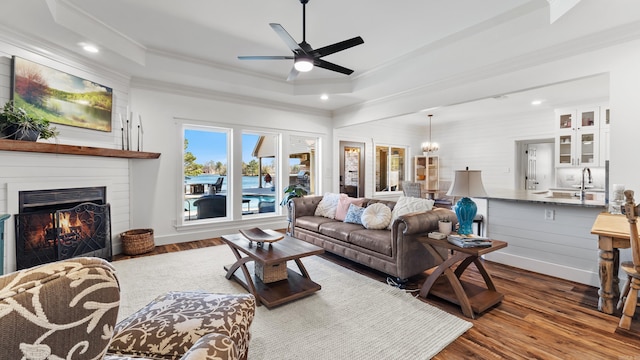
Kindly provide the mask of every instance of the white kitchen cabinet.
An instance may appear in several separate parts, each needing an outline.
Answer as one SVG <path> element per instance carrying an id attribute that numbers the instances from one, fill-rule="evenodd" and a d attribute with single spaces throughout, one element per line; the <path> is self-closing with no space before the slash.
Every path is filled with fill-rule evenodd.
<path id="1" fill-rule="evenodd" d="M 556 146 L 556 166 L 561 167 L 584 166 L 600 166 L 600 107 L 589 107 L 580 109 L 564 109 L 556 110 L 556 123 L 557 127 Z"/>
<path id="2" fill-rule="evenodd" d="M 439 160 L 438 156 L 414 156 L 414 182 L 420 183 L 423 190 L 439 190 Z"/>

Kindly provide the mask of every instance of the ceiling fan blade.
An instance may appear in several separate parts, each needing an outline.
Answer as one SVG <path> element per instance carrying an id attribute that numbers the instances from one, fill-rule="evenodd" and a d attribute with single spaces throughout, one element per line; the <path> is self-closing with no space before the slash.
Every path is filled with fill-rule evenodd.
<path id="1" fill-rule="evenodd" d="M 294 68 L 296 67 L 292 67 L 292 68 L 287 78 L 287 81 L 292 81 L 296 79 L 299 74 L 299 71 Z"/>
<path id="2" fill-rule="evenodd" d="M 313 56 L 317 58 L 322 57 L 344 50 L 364 43 L 363 39 L 360 36 L 330 45 L 320 48 L 313 50 Z"/>
<path id="3" fill-rule="evenodd" d="M 294 59 L 294 56 L 238 56 L 238 59 L 243 60 L 287 60 Z"/>
<path id="4" fill-rule="evenodd" d="M 315 59 L 314 61 L 314 65 L 318 67 L 337 72 L 342 73 L 348 75 L 352 74 L 354 71 L 350 69 L 331 63 L 321 59 Z"/>
<path id="5" fill-rule="evenodd" d="M 295 53 L 302 51 L 304 52 L 305 51 L 301 49 L 299 45 L 295 40 L 280 24 L 275 23 L 271 23 L 269 24 L 272 28 L 280 37 L 291 50 Z"/>

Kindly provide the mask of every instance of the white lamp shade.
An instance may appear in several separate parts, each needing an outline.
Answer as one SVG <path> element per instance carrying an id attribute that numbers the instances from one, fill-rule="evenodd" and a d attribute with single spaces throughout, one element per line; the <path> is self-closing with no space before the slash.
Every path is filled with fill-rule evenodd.
<path id="1" fill-rule="evenodd" d="M 469 197 L 483 197 L 487 195 L 482 182 L 480 170 L 456 170 L 454 180 L 446 195 L 448 196 Z"/>

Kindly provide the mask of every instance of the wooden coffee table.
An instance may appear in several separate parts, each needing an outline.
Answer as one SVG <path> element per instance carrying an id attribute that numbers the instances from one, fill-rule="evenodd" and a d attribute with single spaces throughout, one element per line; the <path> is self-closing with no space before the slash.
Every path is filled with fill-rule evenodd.
<path id="1" fill-rule="evenodd" d="M 483 255 L 507 247 L 507 243 L 503 241 L 493 240 L 491 247 L 476 247 L 464 248 L 451 244 L 445 239 L 438 240 L 423 236 L 418 239 L 436 259 L 442 261 L 440 265 L 428 270 L 429 276 L 420 290 L 420 296 L 425 298 L 430 294 L 454 303 L 460 306 L 464 315 L 473 319 L 474 313 L 480 313 L 501 302 L 504 296 L 497 291 L 492 279 L 479 258 Z M 485 283 L 486 288 L 460 280 L 463 273 L 471 263 L 475 264 Z M 453 251 L 453 255 L 446 258 L 435 248 L 441 247 Z M 451 267 L 458 264 L 454 271 Z"/>
<path id="2" fill-rule="evenodd" d="M 250 244 L 249 240 L 240 234 L 222 235 L 222 240 L 230 247 L 237 260 L 234 264 L 223 267 L 227 271 L 226 278 L 235 280 L 256 297 L 257 305 L 264 304 L 268 309 L 309 295 L 321 289 L 320 285 L 312 281 L 300 259 L 307 256 L 316 255 L 324 253 L 324 249 L 315 245 L 285 235 L 283 239 L 271 244 L 266 244 L 262 247 L 258 247 L 256 243 Z M 293 260 L 298 265 L 299 273 L 287 267 L 287 279 L 269 283 L 264 283 L 253 271 L 254 263 L 260 263 L 263 268 L 279 264 L 286 266 L 288 260 Z"/>

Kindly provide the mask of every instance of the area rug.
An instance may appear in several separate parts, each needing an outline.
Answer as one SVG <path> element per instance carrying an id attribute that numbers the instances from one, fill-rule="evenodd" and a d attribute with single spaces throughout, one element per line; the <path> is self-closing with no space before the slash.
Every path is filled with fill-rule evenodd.
<path id="1" fill-rule="evenodd" d="M 316 256 L 302 259 L 312 279 L 322 286 L 321 290 L 307 297 L 270 310 L 263 306 L 258 307 L 254 321 L 251 327 L 252 338 L 250 343 L 249 360 L 284 359 L 430 359 L 470 328 L 473 324 L 416 299 L 410 294 L 357 273 Z M 235 259 L 230 249 L 224 245 L 113 262 L 121 287 L 121 304 L 119 318 L 123 319 L 161 294 L 168 291 L 202 291 L 218 293 L 246 293 L 245 289 L 235 282 L 226 279 L 223 266 L 233 263 Z"/>

